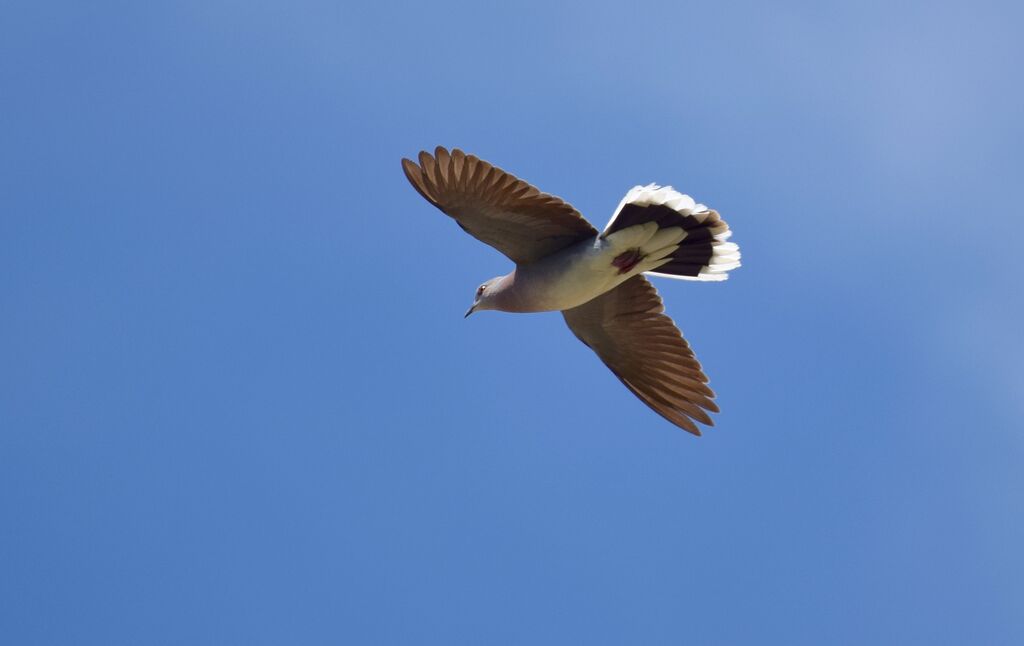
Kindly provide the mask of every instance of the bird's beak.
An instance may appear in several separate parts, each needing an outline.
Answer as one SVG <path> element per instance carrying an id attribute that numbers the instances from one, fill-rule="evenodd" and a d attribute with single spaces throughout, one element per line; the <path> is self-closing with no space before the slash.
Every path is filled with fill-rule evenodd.
<path id="1" fill-rule="evenodd" d="M 468 318 L 468 316 L 472 314 L 475 310 L 476 304 L 474 304 L 467 310 L 464 316 L 464 318 Z"/>

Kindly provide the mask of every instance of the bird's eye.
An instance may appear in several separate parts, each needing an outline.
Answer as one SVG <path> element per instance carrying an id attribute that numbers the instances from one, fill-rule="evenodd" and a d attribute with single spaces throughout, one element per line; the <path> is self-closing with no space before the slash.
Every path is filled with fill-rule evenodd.
<path id="1" fill-rule="evenodd" d="M 480 285 L 477 290 L 477 296 L 481 296 L 484 291 L 486 287 L 485 283 L 484 285 Z"/>

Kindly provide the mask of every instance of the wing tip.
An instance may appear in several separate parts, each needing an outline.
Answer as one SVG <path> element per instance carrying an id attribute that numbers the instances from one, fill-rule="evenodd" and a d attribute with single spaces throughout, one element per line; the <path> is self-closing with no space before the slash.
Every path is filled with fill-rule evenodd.
<path id="1" fill-rule="evenodd" d="M 403 171 L 407 179 L 416 191 L 425 199 L 434 206 L 438 206 L 439 203 L 432 193 L 424 176 L 423 167 L 415 162 L 407 158 L 402 158 L 401 163 Z M 422 163 L 425 152 L 420 152 L 420 159 Z"/>
<path id="2" fill-rule="evenodd" d="M 679 428 L 692 434 L 695 436 L 700 437 L 703 435 L 701 429 L 696 425 L 695 421 L 685 414 L 678 414 L 680 419 L 672 419 L 660 411 L 655 409 L 656 412 Z"/>
<path id="3" fill-rule="evenodd" d="M 433 154 L 423 149 L 417 155 L 418 162 L 403 157 L 401 161 L 405 175 L 413 186 L 428 202 L 440 208 L 439 191 L 443 191 L 445 186 L 450 185 L 450 176 L 454 169 L 455 174 L 459 175 L 459 171 L 464 164 L 465 160 L 473 156 L 465 154 L 460 148 L 447 149 L 443 146 L 435 146 Z"/>

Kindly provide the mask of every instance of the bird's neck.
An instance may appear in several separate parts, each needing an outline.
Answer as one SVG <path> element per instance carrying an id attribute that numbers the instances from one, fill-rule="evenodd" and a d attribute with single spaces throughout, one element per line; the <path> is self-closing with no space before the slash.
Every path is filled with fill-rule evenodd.
<path id="1" fill-rule="evenodd" d="M 495 309 L 507 312 L 523 312 L 528 310 L 524 306 L 522 290 L 516 280 L 516 270 L 513 271 L 497 280 L 492 286 Z"/>

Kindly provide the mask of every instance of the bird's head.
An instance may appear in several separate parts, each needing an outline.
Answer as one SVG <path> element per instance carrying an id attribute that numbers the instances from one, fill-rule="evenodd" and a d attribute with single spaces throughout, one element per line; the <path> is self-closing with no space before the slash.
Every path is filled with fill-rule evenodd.
<path id="1" fill-rule="evenodd" d="M 473 305 L 466 311 L 464 318 L 477 311 L 482 310 L 496 309 L 496 305 L 495 300 L 499 291 L 500 280 L 504 277 L 495 277 L 481 284 L 476 290 Z"/>

